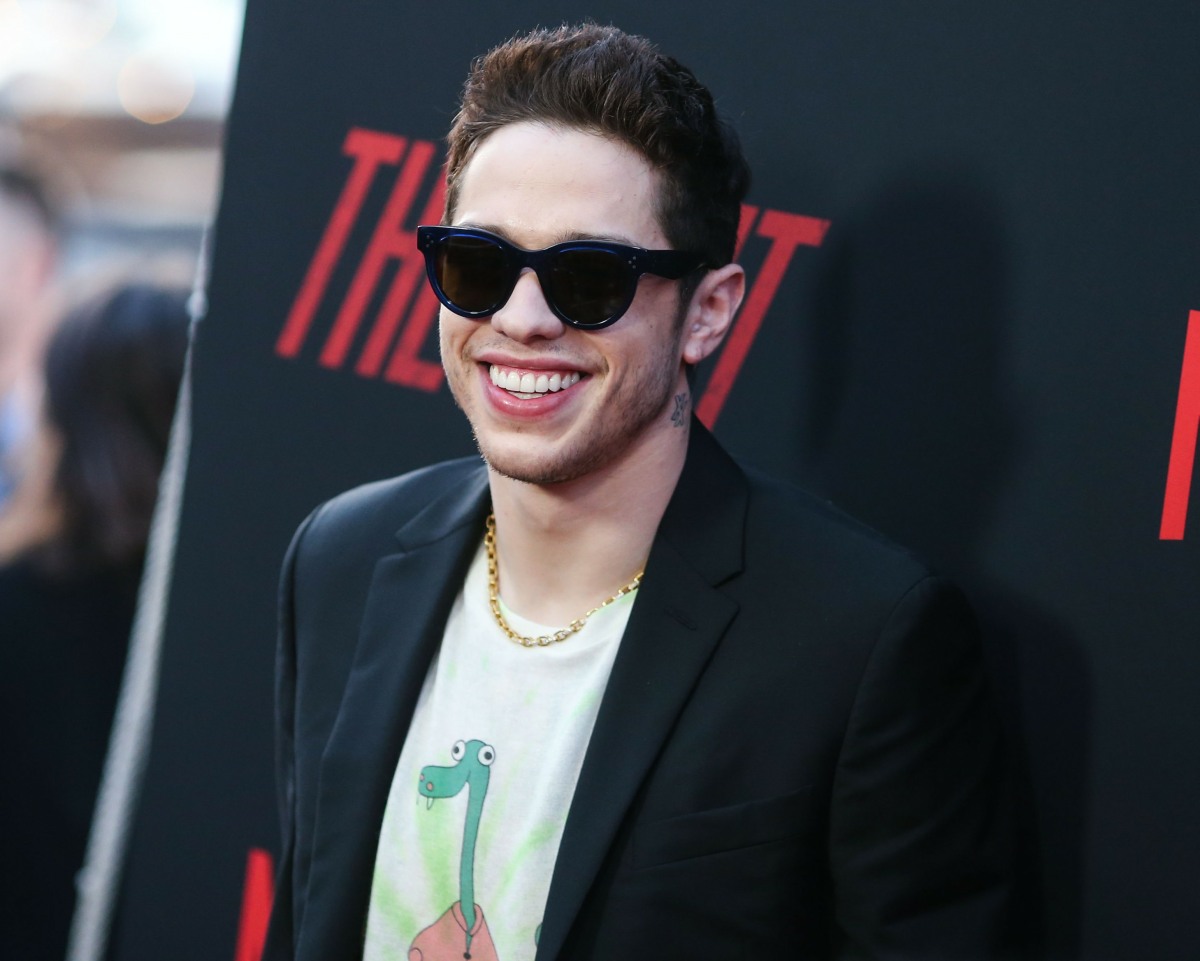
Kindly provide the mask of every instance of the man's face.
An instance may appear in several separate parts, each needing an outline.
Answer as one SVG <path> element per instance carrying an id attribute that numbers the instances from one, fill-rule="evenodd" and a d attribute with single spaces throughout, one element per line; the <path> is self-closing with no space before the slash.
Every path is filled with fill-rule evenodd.
<path id="1" fill-rule="evenodd" d="M 685 392 L 678 315 L 678 282 L 644 274 L 630 309 L 613 325 L 591 333 L 566 326 L 549 310 L 534 272 L 524 272 L 505 306 L 483 321 L 463 318 L 443 308 L 440 320 L 441 357 L 453 395 L 469 419 L 482 454 L 494 471 L 535 484 L 553 484 L 612 469 L 653 448 L 659 435 L 672 429 L 673 395 Z M 634 150 L 590 133 L 523 122 L 501 128 L 482 141 L 461 176 L 454 224 L 484 228 L 523 248 L 539 249 L 573 238 L 607 239 L 651 249 L 669 247 L 655 216 L 659 175 Z"/>

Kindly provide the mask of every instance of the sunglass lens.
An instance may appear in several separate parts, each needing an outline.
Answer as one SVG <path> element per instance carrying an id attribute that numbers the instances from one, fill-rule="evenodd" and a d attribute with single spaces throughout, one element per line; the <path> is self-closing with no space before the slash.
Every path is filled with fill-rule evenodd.
<path id="1" fill-rule="evenodd" d="M 436 268 L 438 282 L 446 298 L 459 308 L 471 312 L 486 311 L 495 307 L 505 298 L 509 284 L 509 269 L 502 248 L 488 239 L 469 236 L 449 236 L 438 245 Z"/>
<path id="2" fill-rule="evenodd" d="M 547 295 L 566 316 L 581 326 L 592 326 L 604 323 L 622 311 L 628 304 L 631 283 L 636 282 L 631 271 L 619 255 L 612 251 L 589 249 L 567 249 L 557 253 L 547 273 L 548 288 Z"/>

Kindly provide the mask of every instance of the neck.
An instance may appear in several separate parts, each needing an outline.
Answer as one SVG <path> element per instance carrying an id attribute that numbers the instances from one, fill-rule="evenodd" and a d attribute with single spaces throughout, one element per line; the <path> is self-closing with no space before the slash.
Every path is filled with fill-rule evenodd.
<path id="1" fill-rule="evenodd" d="M 633 444 L 621 458 L 601 470 L 567 483 L 543 486 L 524 483 L 491 472 L 489 477 L 496 522 L 500 593 L 506 605 L 524 617 L 546 626 L 564 626 L 626 585 L 644 567 L 656 530 L 676 485 L 686 456 L 688 429 L 686 425 Z"/>
<path id="2" fill-rule="evenodd" d="M 473 870 L 475 850 L 486 786 L 477 790 L 474 785 L 468 782 L 468 807 L 464 829 L 464 836 L 460 859 L 460 906 L 467 924 L 467 943 L 470 943 L 470 931 L 474 926 L 476 918 L 474 896 L 474 881 Z"/>

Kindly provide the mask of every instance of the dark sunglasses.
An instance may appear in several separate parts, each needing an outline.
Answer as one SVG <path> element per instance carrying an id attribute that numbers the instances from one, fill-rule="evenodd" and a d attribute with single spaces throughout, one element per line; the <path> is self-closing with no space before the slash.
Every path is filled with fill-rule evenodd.
<path id="1" fill-rule="evenodd" d="M 500 309 L 509 299 L 521 272 L 526 268 L 534 269 L 549 309 L 565 324 L 581 329 L 596 330 L 612 324 L 626 312 L 635 296 L 640 275 L 649 273 L 669 279 L 680 279 L 703 265 L 703 258 L 699 254 L 672 250 L 652 250 L 601 240 L 568 241 L 540 250 L 524 250 L 487 231 L 468 227 L 418 226 L 417 247 L 423 252 L 429 281 L 440 302 L 455 313 L 468 318 L 483 318 Z"/>

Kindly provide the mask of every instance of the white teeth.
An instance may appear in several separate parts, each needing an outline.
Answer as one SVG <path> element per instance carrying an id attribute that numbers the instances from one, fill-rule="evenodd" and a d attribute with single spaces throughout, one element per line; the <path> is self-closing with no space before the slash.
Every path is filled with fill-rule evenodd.
<path id="1" fill-rule="evenodd" d="M 542 394 L 564 390 L 579 382 L 581 374 L 577 372 L 571 372 L 564 375 L 557 372 L 548 375 L 529 372 L 521 373 L 510 369 L 506 370 L 494 365 L 489 370 L 490 377 L 494 385 L 514 393 L 524 399 L 530 399 Z"/>

